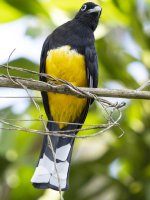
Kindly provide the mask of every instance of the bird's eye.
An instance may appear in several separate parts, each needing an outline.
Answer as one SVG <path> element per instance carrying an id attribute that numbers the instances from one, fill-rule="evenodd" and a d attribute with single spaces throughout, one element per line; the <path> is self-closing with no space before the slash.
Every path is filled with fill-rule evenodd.
<path id="1" fill-rule="evenodd" d="M 83 5 L 81 9 L 81 11 L 85 11 L 87 7 L 87 5 Z"/>

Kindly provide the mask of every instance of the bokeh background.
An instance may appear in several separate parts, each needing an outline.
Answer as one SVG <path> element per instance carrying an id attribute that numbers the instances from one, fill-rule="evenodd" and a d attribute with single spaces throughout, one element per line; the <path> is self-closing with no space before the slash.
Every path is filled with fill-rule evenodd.
<path id="1" fill-rule="evenodd" d="M 120 129 L 114 128 L 97 137 L 81 140 L 76 140 L 73 155 L 70 176 L 70 187 L 68 191 L 64 193 L 64 200 L 150 200 L 150 105 L 149 101 L 143 100 L 124 100 L 128 104 L 122 111 L 122 117 L 120 124 L 125 133 L 122 137 L 119 137 L 121 133 Z M 143 83 L 149 79 L 150 63 L 150 0 L 105 0 L 96 2 L 104 9 L 97 29 L 95 33 L 96 41 L 96 45 L 99 61 L 99 87 L 108 88 L 125 88 L 136 89 Z M 16 49 L 10 59 L 9 65 L 39 71 L 39 64 L 40 53 L 45 37 L 58 26 L 71 19 L 85 1 L 81 0 L 28 0 L 24 1 L 16 0 L 0 0 L 0 64 L 6 64 L 9 56 L 13 49 Z M 0 123 L 0 200 L 19 200 L 23 199 L 34 200 L 59 200 L 58 193 L 51 190 L 37 190 L 33 188 L 30 182 L 40 151 L 42 140 L 42 136 L 24 132 L 5 130 L 2 129 L 10 127 Z M 11 97 L 22 97 L 27 96 L 26 91 L 12 89 L 0 88 L 0 119 L 18 125 L 28 128 L 42 129 L 43 128 L 41 123 L 32 119 L 39 119 L 39 114 L 31 100 L 27 98 L 8 98 Z M 98 104 L 94 103 L 89 112 L 86 122 L 88 124 L 97 123 L 101 124 L 106 122 L 103 111 L 100 109 Z M 10 70 L 11 75 L 30 77 L 38 79 L 38 77 L 28 74 L 17 72 Z M 43 109 L 41 99 L 37 97 L 36 102 L 40 105 L 44 118 L 46 119 Z M 31 96 L 40 96 L 39 92 L 30 91 Z M 0 74 L 6 74 L 5 70 L 0 67 Z M 123 101 L 116 99 L 110 99 L 112 102 Z"/>

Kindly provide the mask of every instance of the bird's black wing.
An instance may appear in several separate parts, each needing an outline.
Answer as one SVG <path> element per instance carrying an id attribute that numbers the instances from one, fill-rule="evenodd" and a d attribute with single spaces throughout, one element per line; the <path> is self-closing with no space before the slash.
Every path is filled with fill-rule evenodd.
<path id="1" fill-rule="evenodd" d="M 94 45 L 92 46 L 86 47 L 85 52 L 85 61 L 87 69 L 87 74 L 89 74 L 88 77 L 89 77 L 88 84 L 89 82 L 89 87 L 96 88 L 97 88 L 98 82 L 98 62 L 97 55 Z M 92 104 L 94 100 L 91 100 L 91 102 Z"/>
<path id="2" fill-rule="evenodd" d="M 46 60 L 47 54 L 48 51 L 53 48 L 52 42 L 51 39 L 51 35 L 49 35 L 45 41 L 42 48 L 40 62 L 40 73 L 45 73 Z M 50 110 L 48 101 L 48 97 L 47 92 L 42 91 L 41 93 L 42 95 L 43 103 L 46 114 L 49 120 L 52 120 L 52 118 L 50 114 Z M 40 76 L 40 81 L 42 81 L 47 82 L 47 81 L 46 77 L 45 77 L 41 75 Z"/>

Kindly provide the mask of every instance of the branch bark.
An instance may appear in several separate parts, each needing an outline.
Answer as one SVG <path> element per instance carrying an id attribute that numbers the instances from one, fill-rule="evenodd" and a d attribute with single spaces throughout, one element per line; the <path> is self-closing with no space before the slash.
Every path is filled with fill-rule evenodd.
<path id="1" fill-rule="evenodd" d="M 86 98 L 90 98 L 91 97 L 86 94 L 87 93 L 98 96 L 99 97 L 111 97 L 118 98 L 137 99 L 145 99 L 150 100 L 150 92 L 146 91 L 133 90 L 125 89 L 121 90 L 115 89 L 108 90 L 110 89 L 91 88 L 77 88 L 77 90 L 74 88 L 68 87 L 70 86 L 66 84 L 60 85 L 56 85 L 39 81 L 31 79 L 26 79 L 18 77 L 9 77 L 4 75 L 0 75 L 0 87 L 15 88 L 22 88 L 21 84 L 28 88 L 28 89 L 41 91 L 52 92 L 60 93 L 69 95 L 73 95 L 81 98 L 86 97 Z"/>

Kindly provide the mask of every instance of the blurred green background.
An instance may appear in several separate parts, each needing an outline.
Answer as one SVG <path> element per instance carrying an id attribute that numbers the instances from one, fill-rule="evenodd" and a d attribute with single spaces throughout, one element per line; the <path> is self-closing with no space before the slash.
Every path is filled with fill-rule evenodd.
<path id="1" fill-rule="evenodd" d="M 114 128 L 95 138 L 82 140 L 76 140 L 73 155 L 70 176 L 70 187 L 68 191 L 64 193 L 64 200 L 150 200 L 150 105 L 149 101 L 143 100 L 124 100 L 128 104 L 122 111 L 121 128 L 125 131 L 125 135 L 119 138 L 121 132 L 119 128 Z M 104 0 L 96 2 L 103 8 L 103 10 L 99 25 L 95 33 L 96 41 L 96 45 L 99 61 L 99 87 L 110 88 L 127 88 L 136 89 L 143 83 L 149 79 L 150 63 L 150 0 Z M 24 1 L 16 0 L 0 0 L 0 63 L 6 63 L 9 55 L 14 48 L 17 48 L 11 57 L 10 65 L 29 69 L 39 71 L 39 60 L 42 44 L 47 35 L 55 29 L 59 25 L 71 19 L 85 1 L 79 0 L 28 0 Z M 0 122 L 0 200 L 19 200 L 23 199 L 36 200 L 55 200 L 59 199 L 58 193 L 51 190 L 37 190 L 32 187 L 30 180 L 34 171 L 41 147 L 42 137 L 35 134 L 6 130 L 1 129 L 10 127 Z M 11 123 L 28 128 L 39 129 L 43 128 L 41 122 L 27 120 L 38 119 L 39 115 L 33 103 L 28 98 L 8 98 L 9 96 L 20 97 L 27 96 L 26 91 L 19 90 L 0 88 L 0 119 L 6 119 Z M 94 123 L 106 123 L 103 112 L 99 107 L 99 105 L 95 103 L 91 108 L 85 123 L 89 124 Z M 23 74 L 19 72 L 10 71 L 11 75 L 31 77 L 31 74 Z M 36 101 L 41 107 L 41 111 L 46 119 L 42 105 L 41 99 L 37 97 Z M 31 96 L 40 96 L 40 92 L 31 92 Z M 0 75 L 7 72 L 4 70 L 0 69 Z M 116 99 L 110 99 L 112 102 L 123 101 Z M 17 121 L 11 121 L 12 118 Z"/>

